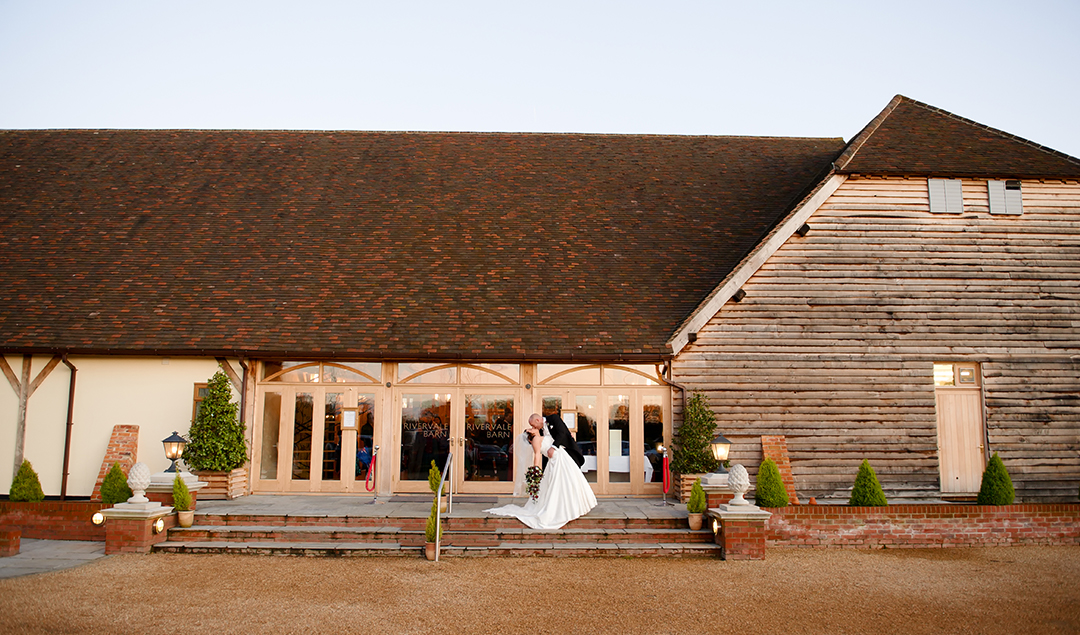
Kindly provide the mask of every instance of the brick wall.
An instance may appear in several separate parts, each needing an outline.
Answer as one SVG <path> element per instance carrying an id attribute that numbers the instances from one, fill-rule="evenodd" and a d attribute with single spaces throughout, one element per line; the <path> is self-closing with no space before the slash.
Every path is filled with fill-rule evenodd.
<path id="1" fill-rule="evenodd" d="M 766 538 L 766 533 L 765 523 L 760 520 L 725 520 L 721 523 L 719 532 L 715 535 L 715 542 L 723 547 L 721 557 L 725 560 L 760 560 L 765 558 Z"/>
<path id="2" fill-rule="evenodd" d="M 1080 504 L 1023 504 L 1004 506 L 944 505 L 892 505 L 884 507 L 855 507 L 820 505 L 807 505 L 765 510 L 773 514 L 765 526 L 769 546 L 818 547 L 891 548 L 901 547 L 918 548 L 1029 545 L 1080 545 Z"/>
<path id="3" fill-rule="evenodd" d="M 799 502 L 797 498 L 793 475 L 785 436 L 761 436 L 762 451 L 763 459 L 771 459 L 777 464 L 790 504 L 796 506 Z"/>
<path id="4" fill-rule="evenodd" d="M 46 501 L 38 503 L 0 501 L 0 525 L 21 528 L 23 538 L 67 540 L 105 541 L 105 527 L 93 525 L 91 521 L 93 514 L 108 506 L 100 502 L 86 501 L 63 502 L 53 501 Z"/>
<path id="5" fill-rule="evenodd" d="M 167 539 L 169 529 L 177 525 L 177 514 L 169 514 L 161 517 L 164 522 L 164 530 L 160 533 L 154 533 L 152 527 L 155 519 L 131 518 L 111 518 L 106 522 L 105 553 L 109 555 L 117 553 L 148 553 L 154 544 L 162 542 Z"/>
<path id="6" fill-rule="evenodd" d="M 126 477 L 131 468 L 137 460 L 139 425 L 120 424 L 114 426 L 92 495 L 91 500 L 100 502 L 101 498 L 100 488 L 106 475 L 114 463 L 119 463 Z"/>

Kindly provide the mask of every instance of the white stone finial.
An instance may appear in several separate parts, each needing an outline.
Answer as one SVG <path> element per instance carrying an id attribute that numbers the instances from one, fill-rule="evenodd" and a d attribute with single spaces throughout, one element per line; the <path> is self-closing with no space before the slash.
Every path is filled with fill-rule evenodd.
<path id="1" fill-rule="evenodd" d="M 128 503 L 146 503 L 150 501 L 145 495 L 145 491 L 150 484 L 151 480 L 151 473 L 148 467 L 144 463 L 136 462 L 129 471 L 127 482 L 129 486 L 133 491 L 133 496 L 127 500 Z"/>
<path id="2" fill-rule="evenodd" d="M 728 486 L 735 495 L 729 504 L 733 506 L 750 504 L 744 497 L 745 492 L 749 489 L 750 482 L 748 473 L 744 466 L 740 464 L 735 464 L 729 469 L 728 476 Z"/>

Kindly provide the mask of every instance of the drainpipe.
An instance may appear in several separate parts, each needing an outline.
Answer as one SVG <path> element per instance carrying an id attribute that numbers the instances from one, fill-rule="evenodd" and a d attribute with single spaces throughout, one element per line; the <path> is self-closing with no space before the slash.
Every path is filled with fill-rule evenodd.
<path id="1" fill-rule="evenodd" d="M 66 432 L 60 500 L 65 502 L 69 471 L 69 466 L 73 421 L 73 409 L 75 393 L 75 385 L 77 368 L 68 360 L 66 352 L 61 355 L 61 360 L 70 370 L 68 408 Z"/>
<path id="2" fill-rule="evenodd" d="M 245 425 L 246 407 L 246 396 L 249 372 L 249 368 L 242 357 L 238 359 L 239 363 L 243 369 L 240 408 L 240 423 Z"/>

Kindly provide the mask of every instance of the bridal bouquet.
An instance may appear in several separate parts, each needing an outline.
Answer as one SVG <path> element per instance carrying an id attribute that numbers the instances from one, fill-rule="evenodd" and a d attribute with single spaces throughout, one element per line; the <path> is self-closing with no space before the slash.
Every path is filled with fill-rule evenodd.
<path id="1" fill-rule="evenodd" d="M 526 471 L 525 477 L 526 485 L 526 490 L 531 499 L 535 500 L 538 498 L 539 488 L 542 477 L 542 469 L 538 466 L 530 466 Z"/>

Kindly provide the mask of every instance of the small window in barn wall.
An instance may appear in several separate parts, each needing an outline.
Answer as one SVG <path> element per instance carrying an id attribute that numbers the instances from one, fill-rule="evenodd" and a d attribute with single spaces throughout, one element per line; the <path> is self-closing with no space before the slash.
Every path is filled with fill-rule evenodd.
<path id="1" fill-rule="evenodd" d="M 194 386 L 193 408 L 192 423 L 197 419 L 203 401 L 208 393 L 208 383 L 195 383 Z"/>
<path id="2" fill-rule="evenodd" d="M 962 183 L 960 179 L 928 179 L 928 184 L 930 203 L 930 212 L 935 213 L 951 213 L 958 214 L 963 212 L 963 202 Z"/>
<path id="3" fill-rule="evenodd" d="M 1021 182 L 1017 180 L 991 180 L 987 181 L 991 214 L 1019 215 L 1023 213 Z"/>

